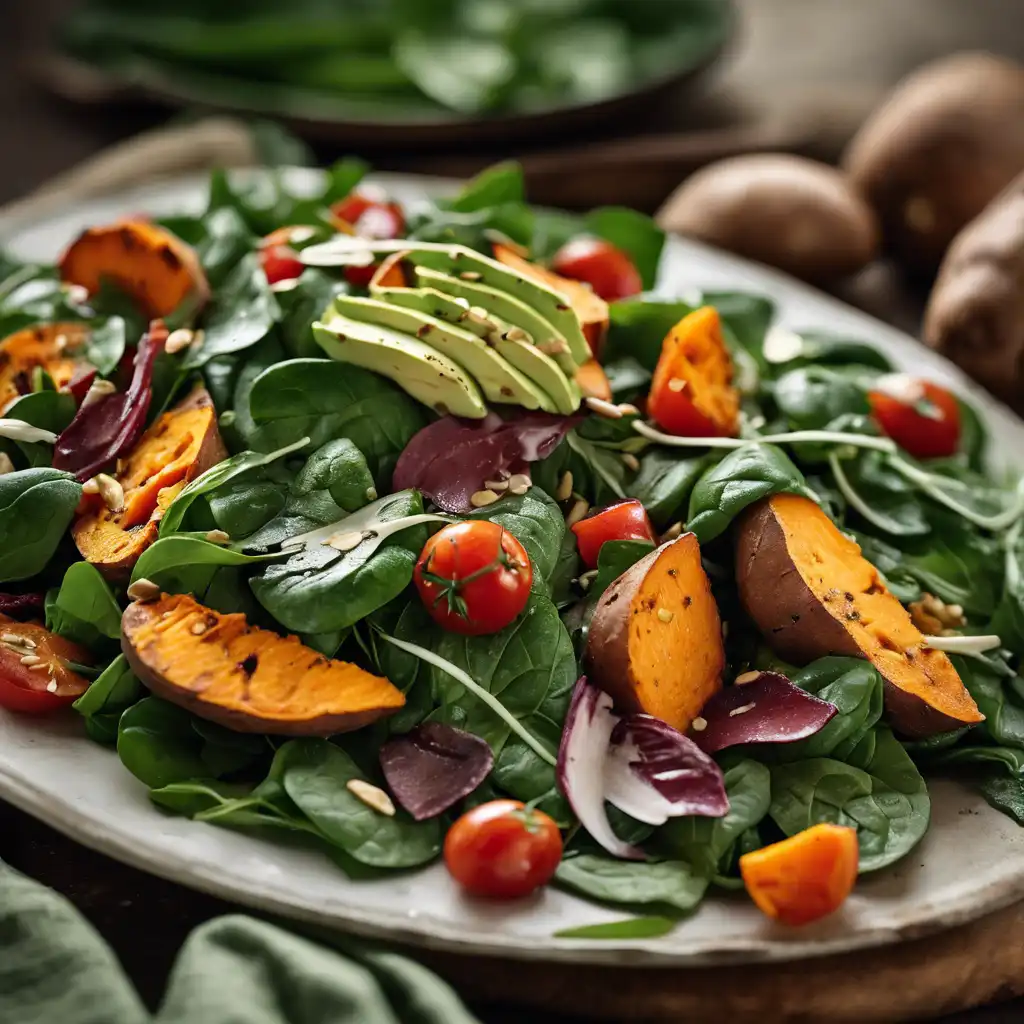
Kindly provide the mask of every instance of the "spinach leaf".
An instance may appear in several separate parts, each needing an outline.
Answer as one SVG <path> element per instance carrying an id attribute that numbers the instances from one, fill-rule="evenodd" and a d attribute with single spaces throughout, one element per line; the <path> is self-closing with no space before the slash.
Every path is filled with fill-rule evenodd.
<path id="1" fill-rule="evenodd" d="M 693 305 L 680 301 L 649 301 L 642 299 L 629 299 L 611 303 L 609 309 L 609 328 L 603 355 L 603 360 L 610 361 L 630 356 L 645 369 L 653 373 L 662 349 L 664 338 L 677 323 L 695 309 Z"/>
<path id="2" fill-rule="evenodd" d="M 59 590 L 51 602 L 48 597 L 46 608 L 46 627 L 61 636 L 92 649 L 103 646 L 104 642 L 119 641 L 121 634 L 121 610 L 108 585 L 96 568 L 90 562 L 74 562 L 66 572 Z"/>
<path id="3" fill-rule="evenodd" d="M 280 336 L 287 354 L 294 358 L 312 358 L 322 356 L 322 352 L 313 335 L 312 323 L 320 319 L 335 298 L 351 291 L 345 282 L 315 268 L 306 268 L 297 280 L 292 288 L 274 293 L 282 312 L 280 327 Z"/>
<path id="4" fill-rule="evenodd" d="M 118 725 L 122 713 L 140 699 L 146 691 L 132 671 L 123 655 L 118 655 L 72 706 L 85 718 L 87 731 L 94 741 L 108 745 L 115 745 L 117 741 Z"/>
<path id="5" fill-rule="evenodd" d="M 763 370 L 765 366 L 763 350 L 764 340 L 775 315 L 775 305 L 769 298 L 749 293 L 708 291 L 701 296 L 703 303 L 713 306 L 717 309 L 725 327 L 727 337 L 738 345 L 741 351 L 753 359 L 759 369 Z"/>
<path id="6" fill-rule="evenodd" d="M 339 438 L 328 442 L 313 453 L 297 475 L 293 487 L 294 493 L 303 496 L 318 490 L 326 490 L 339 508 L 347 512 L 355 511 L 378 497 L 374 481 L 364 456 L 349 438 Z"/>
<path id="7" fill-rule="evenodd" d="M 269 566 L 249 581 L 258 602 L 284 627 L 298 632 L 323 633 L 343 629 L 354 624 L 397 597 L 411 581 L 414 564 L 425 540 L 424 527 L 416 525 L 388 537 L 378 546 L 366 542 L 344 553 L 323 543 L 305 547 L 279 564 Z M 422 502 L 417 492 L 404 492 L 382 508 L 378 522 L 384 523 L 422 513 Z"/>
<path id="8" fill-rule="evenodd" d="M 122 712 L 118 728 L 117 743 L 118 756 L 129 771 L 149 787 L 156 788 L 191 779 L 208 777 L 211 773 L 202 757 L 203 741 L 192 727 L 192 717 L 183 709 L 154 697 L 147 697 Z"/>
<path id="9" fill-rule="evenodd" d="M 81 486 L 71 474 L 49 468 L 33 468 L 0 476 L 0 582 L 20 580 L 33 576 L 46 566 L 71 523 L 81 496 Z"/>
<path id="10" fill-rule="evenodd" d="M 1004 536 L 1004 579 L 1001 596 L 992 620 L 992 629 L 1001 637 L 1002 643 L 1020 657 L 1024 655 L 1024 541 L 1019 530 L 1012 529 Z"/>
<path id="11" fill-rule="evenodd" d="M 322 836 L 361 863 L 383 868 L 409 868 L 434 860 L 441 848 L 441 831 L 439 818 L 416 823 L 401 809 L 393 818 L 381 815 L 357 798 L 346 786 L 352 780 L 367 781 L 347 752 L 323 739 L 290 740 L 279 751 L 283 789 Z"/>
<path id="12" fill-rule="evenodd" d="M 651 542 L 634 540 L 613 540 L 604 542 L 599 551 L 598 558 L 597 574 L 587 591 L 588 600 L 595 601 L 620 576 L 638 561 L 653 550 L 654 546 Z"/>
<path id="13" fill-rule="evenodd" d="M 251 252 L 241 259 L 221 285 L 202 319 L 204 338 L 202 345 L 186 357 L 185 364 L 186 369 L 198 369 L 211 359 L 251 348 L 267 336 L 281 317 L 281 309 L 268 282 L 257 253 Z"/>
<path id="14" fill-rule="evenodd" d="M 726 531 L 736 517 L 748 506 L 766 497 L 780 493 L 795 493 L 814 499 L 800 471 L 780 447 L 763 444 L 752 444 L 731 451 L 719 462 L 706 470 L 695 485 L 690 496 L 687 529 L 695 533 L 702 544 L 714 539 Z"/>
<path id="15" fill-rule="evenodd" d="M 145 550 L 133 569 L 132 580 L 149 579 L 168 593 L 191 593 L 201 602 L 219 567 L 259 565 L 274 556 L 251 556 L 207 541 L 201 536 L 178 534 L 160 539 Z"/>
<path id="16" fill-rule="evenodd" d="M 649 861 L 643 862 L 619 860 L 603 854 L 581 854 L 563 860 L 556 871 L 555 880 L 558 885 L 602 902 L 636 907 L 653 906 L 684 914 L 692 912 L 700 903 L 710 882 L 683 860 Z"/>
<path id="17" fill-rule="evenodd" d="M 875 528 L 897 537 L 912 537 L 930 534 L 932 529 L 923 503 L 915 487 L 889 466 L 883 453 L 863 450 L 854 458 L 843 462 L 841 470 L 832 469 L 845 474 L 847 485 L 860 499 L 866 510 L 858 508 L 849 494 L 844 493 L 853 508 Z"/>
<path id="18" fill-rule="evenodd" d="M 42 390 L 25 395 L 13 401 L 4 413 L 6 417 L 17 419 L 59 435 L 69 425 L 75 414 L 77 408 L 74 396 L 52 390 Z M 49 444 L 40 442 L 6 441 L 5 446 L 11 445 L 11 454 L 16 449 L 21 452 L 30 467 L 51 467 L 54 448 Z"/>
<path id="19" fill-rule="evenodd" d="M 771 767 L 772 802 L 769 815 L 787 836 L 821 822 L 831 822 L 857 828 L 860 847 L 860 872 L 874 871 L 898 860 L 917 844 L 927 829 L 930 816 L 930 801 L 925 783 L 905 750 L 888 729 L 879 726 L 873 734 L 874 750 L 861 768 L 828 758 L 817 758 Z"/>
<path id="20" fill-rule="evenodd" d="M 696 483 L 711 461 L 709 455 L 687 456 L 668 448 L 655 447 L 644 452 L 641 458 L 640 471 L 626 489 L 628 495 L 638 498 L 644 505 L 653 522 L 662 529 L 685 517 L 687 502 Z"/>
<path id="21" fill-rule="evenodd" d="M 585 231 L 610 242 L 628 255 L 639 272 L 645 289 L 652 289 L 655 285 L 665 238 L 665 234 L 649 216 L 624 207 L 605 207 L 593 210 L 585 217 Z"/>
<path id="22" fill-rule="evenodd" d="M 287 505 L 288 489 L 286 484 L 269 480 L 244 480 L 238 479 L 222 485 L 208 497 L 208 507 L 216 526 L 236 541 L 249 538 L 281 517 Z M 262 547 L 248 542 L 244 546 L 251 550 Z M 300 532 L 302 526 L 293 532 Z"/>
<path id="23" fill-rule="evenodd" d="M 470 213 L 507 203 L 520 204 L 525 203 L 525 180 L 521 164 L 514 161 L 506 161 L 491 166 L 470 179 L 453 198 L 438 204 L 446 209 L 463 213 Z"/>
<path id="24" fill-rule="evenodd" d="M 975 781 L 975 785 L 990 805 L 1013 819 L 1020 825 L 1024 825 L 1024 776 L 1018 775 L 1008 777 L 1000 773 L 992 772 Z"/>
<path id="25" fill-rule="evenodd" d="M 1013 677 L 1004 663 L 989 660 L 984 657 L 970 658 L 953 655 L 951 659 L 965 685 L 985 717 L 985 721 L 975 726 L 974 731 L 988 737 L 994 744 L 1016 748 L 1024 753 L 1024 700 L 1010 684 Z"/>
<path id="26" fill-rule="evenodd" d="M 618 940 L 627 939 L 656 938 L 670 933 L 678 923 L 675 919 L 659 916 L 638 916 L 620 921 L 562 929 L 552 934 L 556 938 L 593 940 L 598 939 Z"/>
<path id="27" fill-rule="evenodd" d="M 889 371 L 893 369 L 892 363 L 879 348 L 826 331 L 801 329 L 793 335 L 798 344 L 788 351 L 785 359 L 773 359 L 772 363 L 785 370 L 802 365 L 839 365 L 859 364 L 873 370 Z"/>
<path id="28" fill-rule="evenodd" d="M 604 362 L 603 367 L 613 396 L 618 402 L 631 401 L 645 395 L 653 374 L 631 356 L 625 356 L 611 362 Z"/>
<path id="29" fill-rule="evenodd" d="M 495 786 L 517 799 L 528 802 L 553 818 L 560 827 L 569 828 L 575 821 L 574 814 L 557 786 L 554 767 L 542 759 L 517 736 L 511 735 L 496 757 L 491 779 Z M 523 723 L 530 732 L 541 739 L 551 751 L 558 750 L 562 727 L 540 713 L 523 718 Z"/>
<path id="30" fill-rule="evenodd" d="M 866 415 L 871 411 L 864 389 L 855 379 L 822 367 L 811 366 L 794 369 L 782 375 L 775 383 L 771 392 L 780 411 L 787 418 L 792 429 L 821 429 L 843 414 Z"/>

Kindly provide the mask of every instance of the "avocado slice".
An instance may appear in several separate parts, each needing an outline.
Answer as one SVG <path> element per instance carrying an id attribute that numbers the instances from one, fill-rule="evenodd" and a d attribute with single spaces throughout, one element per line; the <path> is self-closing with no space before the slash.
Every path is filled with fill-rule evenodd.
<path id="1" fill-rule="evenodd" d="M 414 289 L 384 288 L 373 293 L 391 303 L 411 308 L 429 308 L 435 318 L 453 323 L 483 339 L 508 363 L 532 382 L 544 399 L 539 406 L 543 411 L 566 414 L 577 411 L 582 395 L 574 380 L 569 378 L 550 357 L 538 350 L 528 339 L 510 339 L 505 336 L 512 326 L 481 307 L 470 307 L 467 299 L 460 300 L 431 288 Z"/>
<path id="2" fill-rule="evenodd" d="M 426 312 L 430 305 L 429 297 L 421 295 L 421 309 L 411 305 L 395 305 L 383 299 L 350 297 L 338 297 L 334 304 L 335 311 L 351 318 L 389 328 L 416 337 L 452 359 L 474 378 L 488 400 L 493 403 L 516 404 L 530 410 L 555 405 L 549 397 L 526 376 L 515 368 L 480 335 Z M 392 289 L 398 293 L 404 289 Z M 466 313 L 461 306 L 455 307 Z"/>
<path id="3" fill-rule="evenodd" d="M 477 385 L 462 367 L 429 345 L 413 336 L 375 324 L 358 321 L 329 308 L 323 322 L 315 322 L 312 327 L 315 339 L 331 358 L 365 368 L 390 378 L 413 397 L 442 415 L 450 414 L 471 419 L 483 419 L 488 413 L 487 407 Z"/>

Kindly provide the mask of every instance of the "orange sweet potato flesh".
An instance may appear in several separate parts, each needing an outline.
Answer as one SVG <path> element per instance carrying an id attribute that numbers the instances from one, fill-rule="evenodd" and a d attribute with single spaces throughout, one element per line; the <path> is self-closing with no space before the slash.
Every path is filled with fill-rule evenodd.
<path id="1" fill-rule="evenodd" d="M 591 288 L 582 282 L 566 278 L 525 258 L 511 246 L 496 242 L 493 246 L 493 255 L 496 260 L 523 276 L 532 278 L 565 296 L 580 320 L 584 335 L 594 356 L 599 356 L 609 325 L 609 308 L 607 302 L 593 292 Z"/>
<path id="2" fill-rule="evenodd" d="M 592 358 L 577 369 L 575 379 L 584 397 L 592 397 L 607 401 L 612 401 L 612 393 L 610 383 L 601 365 L 597 360 Z"/>
<path id="3" fill-rule="evenodd" d="M 195 251 L 169 231 L 145 220 L 122 220 L 109 225 L 86 229 L 69 247 L 60 258 L 59 267 L 62 280 L 82 286 L 91 294 L 98 291 L 103 281 L 108 280 L 133 298 L 143 312 L 151 319 L 166 317 L 184 305 L 196 313 L 210 297 L 209 286 Z"/>
<path id="4" fill-rule="evenodd" d="M 710 697 L 722 687 L 721 676 L 725 661 L 719 613 L 703 568 L 696 536 L 687 533 L 643 557 L 609 586 L 601 596 L 593 617 L 584 654 L 584 667 L 588 678 L 611 695 L 617 708 L 624 712 L 640 711 L 654 716 L 684 732 Z"/>
<path id="5" fill-rule="evenodd" d="M 923 737 L 979 722 L 984 719 L 946 653 L 926 648 L 924 637 L 900 602 L 890 593 L 876 568 L 862 556 L 859 546 L 842 533 L 814 501 L 800 496 L 780 493 L 749 508 L 738 525 L 736 566 L 738 586 L 742 602 L 771 647 L 784 659 L 800 666 L 827 654 L 867 658 L 885 679 L 885 704 L 888 720 L 897 731 L 909 737 Z"/>
<path id="6" fill-rule="evenodd" d="M 178 492 L 191 480 L 226 457 L 226 451 L 218 431 L 216 411 L 207 390 L 199 387 L 180 403 L 160 416 L 144 433 L 123 463 L 116 478 L 123 488 L 125 497 L 123 510 L 113 511 L 98 502 L 93 502 L 73 526 L 72 533 L 81 554 L 112 582 L 125 581 L 142 552 L 156 540 L 160 520 Z"/>
<path id="7" fill-rule="evenodd" d="M 747 891 L 757 906 L 769 917 L 791 926 L 805 925 L 833 913 L 845 902 L 856 882 L 859 860 L 859 850 L 856 829 L 822 822 L 787 839 L 742 856 L 738 863 Z"/>
<path id="8" fill-rule="evenodd" d="M 78 370 L 86 366 L 85 361 L 75 355 L 88 339 L 88 326 L 80 322 L 58 322 L 27 327 L 8 336 L 0 342 L 0 411 L 5 410 L 14 400 L 32 390 L 31 377 L 36 367 L 40 367 L 50 375 L 58 389 L 66 386 Z"/>
<path id="9" fill-rule="evenodd" d="M 352 664 L 332 660 L 303 645 L 297 638 L 250 626 L 242 614 L 219 614 L 186 595 L 163 595 L 155 602 L 130 604 L 122 618 L 122 649 L 135 674 L 153 693 L 200 716 L 236 731 L 303 736 L 325 736 L 361 728 L 403 707 L 406 698 L 387 678 L 375 676 Z"/>

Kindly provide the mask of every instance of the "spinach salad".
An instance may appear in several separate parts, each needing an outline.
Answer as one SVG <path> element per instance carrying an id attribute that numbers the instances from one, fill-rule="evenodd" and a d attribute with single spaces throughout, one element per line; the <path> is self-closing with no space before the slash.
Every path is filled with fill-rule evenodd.
<path id="1" fill-rule="evenodd" d="M 717 291 L 687 302 L 654 288 L 664 237 L 646 216 L 612 207 L 581 216 L 529 207 L 516 165 L 495 166 L 450 198 L 404 208 L 362 180 L 366 167 L 348 159 L 327 171 L 319 195 L 293 196 L 273 172 L 240 182 L 215 172 L 203 215 L 98 225 L 72 241 L 55 267 L 0 258 L 0 705 L 13 713 L 77 713 L 89 738 L 110 747 L 163 811 L 270 839 L 283 832 L 322 849 L 353 879 L 445 861 L 469 892 L 509 898 L 550 883 L 638 914 L 635 935 L 670 926 L 716 890 L 744 889 L 771 916 L 795 925 L 836 909 L 859 873 L 881 870 L 908 855 L 929 828 L 928 776 L 948 773 L 1024 824 L 1024 494 L 987 467 L 985 422 L 968 403 L 934 384 L 897 373 L 883 350 L 821 327 L 797 333 L 776 326 L 770 297 Z"/>

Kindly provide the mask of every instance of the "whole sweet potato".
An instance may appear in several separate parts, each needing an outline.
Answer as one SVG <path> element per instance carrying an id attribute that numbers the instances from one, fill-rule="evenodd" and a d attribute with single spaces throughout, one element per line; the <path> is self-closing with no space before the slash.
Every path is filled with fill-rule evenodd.
<path id="1" fill-rule="evenodd" d="M 996 200 L 957 236 L 945 257 L 929 301 L 924 320 L 923 335 L 926 344 L 945 355 L 1000 398 L 1019 409 L 1024 408 L 1024 226 L 1024 174 L 1020 175 Z"/>
<path id="2" fill-rule="evenodd" d="M 880 109 L 870 116 L 849 145 L 842 162 L 851 179 L 878 213 L 885 243 L 907 267 L 931 274 L 957 233 L 982 210 L 1024 167 L 1024 66 L 986 53 L 965 53 L 932 62 L 905 79 Z"/>
<path id="3" fill-rule="evenodd" d="M 858 271 L 874 257 L 878 244 L 878 230 L 873 212 L 836 169 L 798 156 L 782 154 L 757 154 L 728 158 L 703 168 L 684 182 L 663 205 L 657 218 L 661 227 L 773 266 L 808 281 L 827 282 Z"/>

